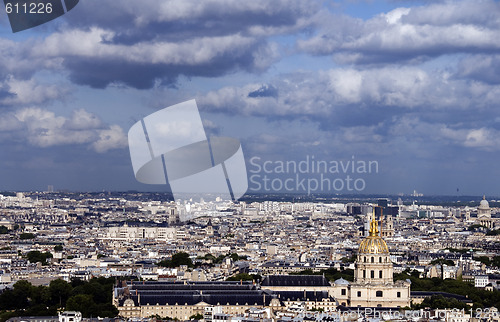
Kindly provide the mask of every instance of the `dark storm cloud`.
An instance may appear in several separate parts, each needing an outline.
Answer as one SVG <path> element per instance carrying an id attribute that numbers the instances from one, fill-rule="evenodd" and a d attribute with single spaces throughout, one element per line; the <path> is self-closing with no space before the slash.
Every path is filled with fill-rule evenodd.
<path id="1" fill-rule="evenodd" d="M 278 45 L 268 40 L 271 36 L 291 33 L 310 26 L 312 17 L 319 10 L 315 2 L 306 4 L 302 1 L 294 0 L 265 1 L 261 0 L 249 2 L 212 0 L 208 1 L 134 1 L 90 0 L 84 2 L 65 16 L 65 23 L 55 32 L 43 39 L 29 41 L 29 46 L 18 46 L 11 44 L 20 66 L 29 59 L 46 63 L 37 65 L 39 69 L 63 69 L 68 72 L 71 80 L 78 84 L 102 89 L 112 83 L 119 83 L 139 89 L 146 89 L 158 84 L 173 85 L 180 75 L 191 76 L 217 77 L 234 71 L 263 72 L 279 57 Z"/>
<path id="2" fill-rule="evenodd" d="M 158 82 L 163 85 L 172 85 L 176 83 L 177 77 L 181 75 L 192 76 L 217 77 L 235 69 L 252 72 L 259 68 L 259 58 L 254 56 L 259 50 L 263 52 L 267 51 L 266 44 L 249 41 L 238 48 L 233 48 L 231 52 L 208 54 L 208 58 L 198 61 L 188 61 L 181 59 L 174 61 L 165 60 L 165 62 L 151 62 L 147 59 L 129 59 L 125 57 L 116 57 L 112 54 L 105 57 L 67 57 L 63 64 L 70 74 L 70 79 L 77 84 L 90 86 L 96 88 L 104 88 L 112 83 L 121 83 L 139 89 L 147 89 L 152 87 Z"/>
<path id="3" fill-rule="evenodd" d="M 141 41 L 165 40 L 176 41 L 203 36 L 210 37 L 241 33 L 246 35 L 257 34 L 265 29 L 281 29 L 298 28 L 299 20 L 309 17 L 318 10 L 318 2 L 306 2 L 293 0 L 267 1 L 253 1 L 249 3 L 244 3 L 240 1 L 167 1 L 159 3 L 158 1 L 86 1 L 79 6 L 79 12 L 73 14 L 68 20 L 68 25 L 72 27 L 83 28 L 94 26 L 116 31 L 118 36 L 114 39 L 114 43 L 131 44 Z"/>

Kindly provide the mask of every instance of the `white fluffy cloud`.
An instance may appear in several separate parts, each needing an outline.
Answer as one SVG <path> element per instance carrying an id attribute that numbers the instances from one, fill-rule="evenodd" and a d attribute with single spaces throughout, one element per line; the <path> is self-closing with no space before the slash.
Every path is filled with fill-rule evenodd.
<path id="1" fill-rule="evenodd" d="M 329 20 L 319 21 L 320 29 L 317 34 L 310 38 L 298 41 L 298 48 L 303 51 L 319 55 L 334 55 L 337 61 L 345 63 L 368 63 L 404 61 L 434 57 L 446 54 L 467 53 L 484 53 L 500 50 L 500 44 L 497 40 L 500 29 L 500 3 L 493 1 L 450 1 L 435 3 L 420 7 L 400 8 L 365 21 L 345 16 L 333 17 Z"/>
<path id="2" fill-rule="evenodd" d="M 440 110 L 450 111 L 483 108 L 490 108 L 497 105 L 500 98 L 500 86 L 492 85 L 451 77 L 449 72 L 439 70 L 430 72 L 418 67 L 387 67 L 366 69 L 340 68 L 317 72 L 288 74 L 267 84 L 276 90 L 275 95 L 251 95 L 262 90 L 263 84 L 251 84 L 240 87 L 227 87 L 199 96 L 200 105 L 211 111 L 227 112 L 269 117 L 303 115 L 322 117 L 327 116 L 335 117 L 337 113 L 346 112 L 342 108 L 348 106 L 355 108 L 396 108 L 402 110 L 417 110 L 424 113 Z"/>
<path id="3" fill-rule="evenodd" d="M 34 104 L 42 104 L 50 101 L 59 100 L 68 94 L 69 91 L 67 86 L 54 84 L 42 84 L 34 79 L 24 80 L 9 76 L 3 82 L 2 87 L 6 93 L 5 97 L 0 100 L 0 105 L 7 105 L 20 106 Z"/>
<path id="4" fill-rule="evenodd" d="M 132 45 L 118 44 L 112 43 L 117 33 L 99 28 L 92 28 L 88 30 L 71 30 L 60 33 L 54 33 L 35 46 L 34 51 L 42 56 L 49 57 L 68 56 L 111 60 L 116 59 L 124 62 L 146 64 L 162 64 L 195 65 L 208 63 L 226 52 L 235 52 L 247 50 L 257 42 L 254 38 L 235 35 L 216 37 L 202 37 L 185 41 L 173 42 L 162 41 L 154 42 L 139 42 Z"/>
<path id="5" fill-rule="evenodd" d="M 85 145 L 100 153 L 106 152 L 112 149 L 119 149 L 127 146 L 127 141 L 126 136 L 122 128 L 117 125 L 106 126 L 94 115 L 84 110 L 74 110 L 69 118 L 64 116 L 58 116 L 54 112 L 44 109 L 32 107 L 33 108 L 24 108 L 6 115 L 6 119 L 10 120 L 11 127 L 0 126 L 2 132 L 8 131 L 10 134 L 10 139 L 17 141 L 26 141 L 31 145 L 44 148 L 53 146 L 72 145 Z"/>
<path id="6" fill-rule="evenodd" d="M 481 127 L 483 128 L 463 129 L 451 129 L 444 125 L 441 129 L 441 133 L 444 137 L 449 138 L 458 144 L 467 147 L 477 148 L 482 150 L 489 151 L 500 151 L 500 131 L 491 128 Z"/>
<path id="7" fill-rule="evenodd" d="M 126 136 L 123 130 L 120 126 L 116 125 L 112 125 L 107 129 L 97 130 L 98 139 L 92 143 L 92 146 L 97 152 L 102 153 L 112 149 L 121 148 L 127 146 L 127 141 Z"/>

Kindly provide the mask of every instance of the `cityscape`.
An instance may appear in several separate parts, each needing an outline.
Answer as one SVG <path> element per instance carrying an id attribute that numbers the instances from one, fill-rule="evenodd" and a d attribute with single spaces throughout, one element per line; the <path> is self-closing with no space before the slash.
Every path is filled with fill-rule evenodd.
<path id="1" fill-rule="evenodd" d="M 3 0 L 0 23 L 0 322 L 168 322 L 172 321 L 233 322 L 500 322 L 500 0 Z"/>
<path id="2" fill-rule="evenodd" d="M 364 319 L 410 321 L 470 321 L 497 320 L 500 301 L 500 238 L 498 201 L 484 197 L 459 202 L 449 198 L 426 198 L 418 193 L 402 196 L 342 198 L 330 196 L 321 201 L 295 200 L 301 198 L 284 195 L 255 195 L 237 203 L 214 196 L 213 200 L 193 199 L 171 201 L 165 194 L 133 192 L 116 193 L 36 192 L 3 193 L 0 197 L 1 214 L 0 267 L 2 319 L 16 321 L 48 320 L 97 318 L 140 320 L 147 319 L 227 321 L 299 321 L 311 319 L 345 321 Z"/>

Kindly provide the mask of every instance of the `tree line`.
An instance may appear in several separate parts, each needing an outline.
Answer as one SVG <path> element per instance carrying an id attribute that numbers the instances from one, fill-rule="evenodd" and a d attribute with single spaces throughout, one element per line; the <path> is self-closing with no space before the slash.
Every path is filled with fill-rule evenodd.
<path id="1" fill-rule="evenodd" d="M 20 316 L 56 316 L 59 309 L 82 312 L 83 317 L 114 317 L 118 315 L 118 310 L 112 303 L 112 292 L 115 281 L 115 278 L 108 278 L 100 277 L 85 281 L 76 278 L 69 283 L 61 279 L 54 280 L 47 286 L 34 286 L 30 282 L 23 280 L 19 281 L 14 284 L 12 289 L 7 289 L 0 294 L 0 321 L 5 321 L 11 317 Z"/>
<path id="2" fill-rule="evenodd" d="M 482 309 L 492 307 L 500 308 L 500 291 L 497 290 L 489 291 L 480 288 L 476 288 L 473 284 L 461 280 L 461 278 L 457 279 L 425 278 L 419 278 L 420 273 L 416 270 L 411 271 L 408 269 L 401 273 L 394 274 L 394 280 L 404 280 L 409 279 L 411 282 L 411 291 L 438 291 L 461 295 L 466 297 L 473 302 L 473 309 L 482 308 Z M 453 299 L 444 298 L 441 296 L 433 296 L 422 303 L 424 307 L 439 308 L 456 308 L 460 309 L 464 308 L 464 303 Z M 416 306 L 416 308 L 421 308 L 421 306 Z"/>

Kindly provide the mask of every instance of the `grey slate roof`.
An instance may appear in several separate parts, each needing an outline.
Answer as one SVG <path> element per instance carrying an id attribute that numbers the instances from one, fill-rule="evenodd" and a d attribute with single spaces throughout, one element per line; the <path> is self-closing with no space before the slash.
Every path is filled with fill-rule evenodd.
<path id="1" fill-rule="evenodd" d="M 267 275 L 263 280 L 261 284 L 262 287 L 269 286 L 330 286 L 328 279 L 321 275 Z"/>

